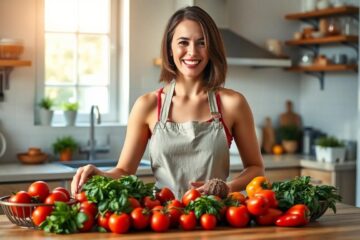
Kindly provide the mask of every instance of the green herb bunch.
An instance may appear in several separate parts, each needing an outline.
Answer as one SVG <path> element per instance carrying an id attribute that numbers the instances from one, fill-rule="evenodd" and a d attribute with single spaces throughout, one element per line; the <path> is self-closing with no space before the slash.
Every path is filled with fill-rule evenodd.
<path id="1" fill-rule="evenodd" d="M 213 195 L 204 195 L 191 202 L 186 206 L 185 211 L 194 211 L 196 218 L 198 219 L 204 214 L 210 214 L 215 215 L 219 220 L 220 218 L 220 212 L 224 205 L 222 201 L 217 200 L 215 196 Z"/>
<path id="2" fill-rule="evenodd" d="M 345 145 L 336 138 L 334 137 L 329 136 L 331 137 L 321 137 L 315 140 L 316 145 L 323 147 L 341 147 Z"/>
<path id="3" fill-rule="evenodd" d="M 97 204 L 100 213 L 105 213 L 106 211 L 117 212 L 121 212 L 128 213 L 132 210 L 131 205 L 128 199 L 129 197 L 133 197 L 139 200 L 146 196 L 150 196 L 154 195 L 154 183 L 150 183 L 146 184 L 134 175 L 124 176 L 118 179 L 114 179 L 102 176 L 94 176 L 88 181 L 84 185 L 82 190 L 85 191 L 88 200 Z"/>
<path id="4" fill-rule="evenodd" d="M 303 204 L 307 205 L 311 213 L 311 215 L 315 215 L 322 211 L 324 205 L 332 209 L 335 214 L 336 212 L 336 202 L 341 202 L 341 196 L 337 193 L 337 189 L 333 186 L 323 185 L 315 186 L 310 183 L 311 179 L 310 176 L 303 176 L 297 177 L 291 180 L 279 182 L 274 182 L 272 185 L 272 190 L 276 193 L 276 197 L 278 201 L 280 209 L 285 211 L 295 204 Z"/>
<path id="5" fill-rule="evenodd" d="M 63 202 L 55 202 L 55 207 L 50 216 L 47 217 L 46 220 L 41 223 L 40 228 L 47 232 L 55 233 L 60 234 L 66 234 L 78 232 L 81 227 L 83 227 L 83 223 L 87 220 L 87 215 L 79 211 L 79 206 L 78 204 L 70 206 Z"/>

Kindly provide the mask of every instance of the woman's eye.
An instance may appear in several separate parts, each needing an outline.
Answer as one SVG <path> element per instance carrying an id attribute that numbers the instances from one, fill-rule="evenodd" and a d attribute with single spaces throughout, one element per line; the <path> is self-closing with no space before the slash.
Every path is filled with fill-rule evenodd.
<path id="1" fill-rule="evenodd" d="M 204 47 L 205 46 L 205 42 L 204 41 L 200 41 L 199 43 L 198 41 L 198 45 Z"/>
<path id="2" fill-rule="evenodd" d="M 178 44 L 182 46 L 184 46 L 188 45 L 187 41 L 180 41 Z"/>

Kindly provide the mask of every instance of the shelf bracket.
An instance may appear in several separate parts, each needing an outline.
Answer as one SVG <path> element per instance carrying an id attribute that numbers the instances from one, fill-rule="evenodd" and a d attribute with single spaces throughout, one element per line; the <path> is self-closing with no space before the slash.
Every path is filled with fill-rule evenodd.
<path id="1" fill-rule="evenodd" d="M 321 71 L 322 72 L 315 72 L 305 71 L 306 74 L 316 77 L 319 81 L 320 85 L 320 90 L 324 90 L 324 82 L 325 72 Z"/>
<path id="2" fill-rule="evenodd" d="M 0 67 L 0 102 L 4 101 L 5 96 L 4 95 L 4 90 L 8 90 L 10 88 L 9 79 L 10 74 L 13 69 L 13 67 Z"/>

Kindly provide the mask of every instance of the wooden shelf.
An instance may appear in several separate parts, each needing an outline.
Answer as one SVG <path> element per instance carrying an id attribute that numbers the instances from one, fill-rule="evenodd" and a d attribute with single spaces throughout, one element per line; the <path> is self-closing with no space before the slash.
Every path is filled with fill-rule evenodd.
<path id="1" fill-rule="evenodd" d="M 284 17 L 289 20 L 300 20 L 317 18 L 334 16 L 337 15 L 353 15 L 351 14 L 358 15 L 359 13 L 359 8 L 354 6 L 345 6 L 341 7 L 336 7 L 328 8 L 320 10 L 314 10 L 316 11 L 297 13 L 288 14 Z"/>
<path id="2" fill-rule="evenodd" d="M 27 66 L 31 66 L 31 61 L 25 60 L 12 60 L 4 59 L 0 59 L 0 68 L 3 67 L 14 67 Z"/>
<path id="3" fill-rule="evenodd" d="M 327 65 L 323 66 L 321 65 L 301 66 L 295 66 L 288 68 L 286 68 L 286 70 L 294 72 L 324 72 L 351 71 L 357 71 L 358 67 L 358 65 L 356 64 L 350 65 L 334 64 L 332 65 Z"/>
<path id="4" fill-rule="evenodd" d="M 290 45 L 309 45 L 320 44 L 339 43 L 358 43 L 359 39 L 359 36 L 354 36 L 340 35 L 336 35 L 338 36 L 333 36 L 318 38 L 305 39 L 293 40 L 289 40 L 285 42 L 285 44 Z"/>

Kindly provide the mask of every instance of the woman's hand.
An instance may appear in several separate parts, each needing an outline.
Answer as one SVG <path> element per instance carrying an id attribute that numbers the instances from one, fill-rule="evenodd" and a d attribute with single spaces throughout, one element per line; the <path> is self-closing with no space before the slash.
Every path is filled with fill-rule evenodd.
<path id="1" fill-rule="evenodd" d="M 204 189 L 203 186 L 205 182 L 203 181 L 198 181 L 196 182 L 190 182 L 190 184 L 189 182 L 190 188 L 193 188 L 197 190 L 202 194 L 204 193 Z"/>
<path id="2" fill-rule="evenodd" d="M 102 175 L 102 171 L 101 171 L 93 165 L 92 164 L 88 164 L 88 165 L 78 168 L 76 173 L 73 177 L 71 184 L 71 192 L 74 197 L 76 193 L 78 193 L 81 188 L 86 181 L 91 177 L 95 175 Z"/>

